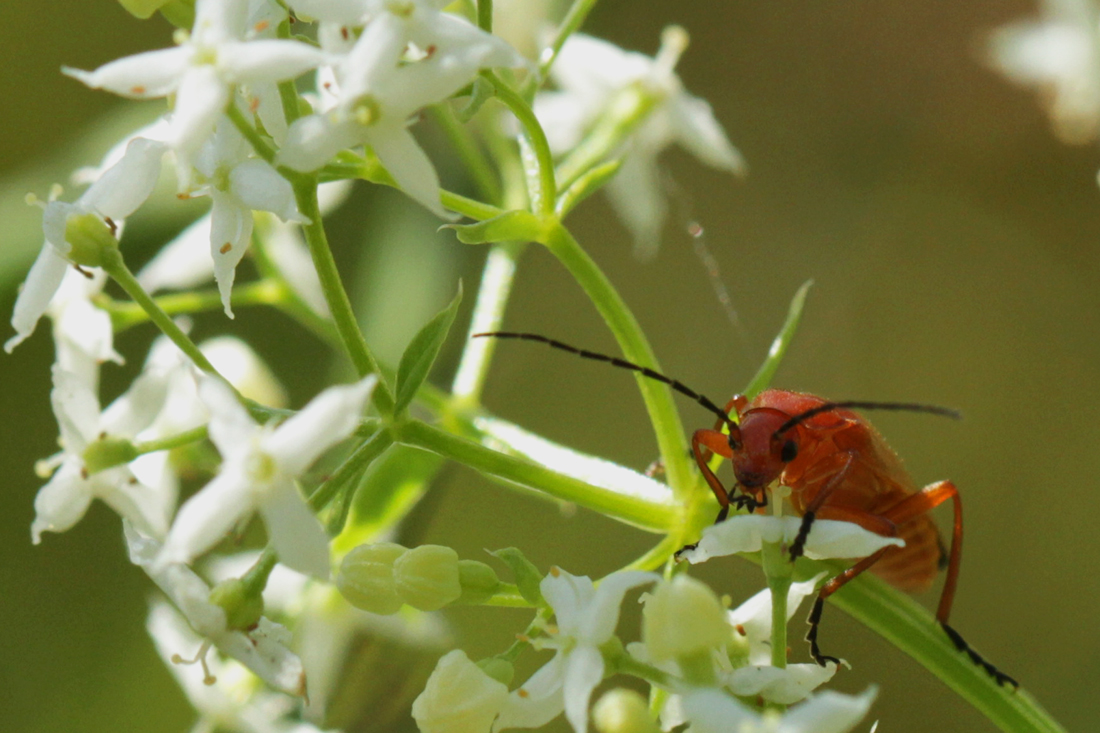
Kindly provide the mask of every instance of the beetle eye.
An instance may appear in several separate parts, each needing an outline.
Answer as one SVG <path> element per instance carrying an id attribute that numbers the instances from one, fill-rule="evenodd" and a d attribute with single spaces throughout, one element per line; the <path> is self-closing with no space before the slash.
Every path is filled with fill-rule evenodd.
<path id="1" fill-rule="evenodd" d="M 783 445 L 781 451 L 781 460 L 785 463 L 792 461 L 797 455 L 798 451 L 798 447 L 793 440 L 787 440 Z"/>

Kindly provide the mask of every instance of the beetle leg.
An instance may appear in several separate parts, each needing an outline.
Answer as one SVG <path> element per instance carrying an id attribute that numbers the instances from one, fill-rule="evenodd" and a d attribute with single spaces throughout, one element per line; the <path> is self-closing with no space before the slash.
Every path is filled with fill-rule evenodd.
<path id="1" fill-rule="evenodd" d="M 727 436 L 717 430 L 699 429 L 693 434 L 691 442 L 693 452 L 696 462 L 706 481 L 720 504 L 720 509 L 716 523 L 724 520 L 728 515 L 731 502 L 730 494 L 708 465 L 708 457 L 715 453 L 727 458 L 732 458 Z M 737 504 L 741 506 L 738 496 Z M 706 450 L 707 457 L 703 457 Z"/>
<path id="2" fill-rule="evenodd" d="M 802 520 L 799 531 L 790 547 L 790 557 L 792 562 L 803 554 L 804 547 L 813 523 L 821 508 L 835 489 L 845 480 L 849 471 L 855 460 L 855 454 L 850 451 L 843 454 L 844 461 L 806 506 L 803 511 Z"/>
<path id="3" fill-rule="evenodd" d="M 897 524 L 902 524 L 929 511 L 949 499 L 953 500 L 954 518 L 951 544 L 946 576 L 936 616 L 938 621 L 957 649 L 967 654 L 974 663 L 981 667 L 996 680 L 999 685 L 1009 684 L 1018 689 L 1017 681 L 999 670 L 971 647 L 958 632 L 947 624 L 953 603 L 960 569 L 963 532 L 961 499 L 955 485 L 949 481 L 940 481 L 926 487 L 920 492 L 907 497 L 882 514 Z"/>
<path id="4" fill-rule="evenodd" d="M 737 415 L 746 408 L 748 404 L 747 399 L 741 395 L 736 395 L 725 405 L 724 410 L 727 414 L 735 414 L 730 411 L 735 411 Z M 727 425 L 727 421 L 719 419 L 715 423 L 713 430 L 720 433 L 722 428 Z M 712 449 L 706 448 L 702 452 L 702 457 L 708 464 L 713 453 Z M 727 452 L 721 451 L 717 451 L 723 456 L 729 458 Z"/>
<path id="5" fill-rule="evenodd" d="M 823 601 L 876 562 L 891 547 L 886 547 L 865 558 L 824 584 L 819 592 L 807 621 L 810 627 L 805 638 L 811 645 L 811 655 L 815 662 L 824 667 L 828 661 L 840 664 L 837 658 L 821 654 L 817 640 L 818 630 L 823 609 Z"/>

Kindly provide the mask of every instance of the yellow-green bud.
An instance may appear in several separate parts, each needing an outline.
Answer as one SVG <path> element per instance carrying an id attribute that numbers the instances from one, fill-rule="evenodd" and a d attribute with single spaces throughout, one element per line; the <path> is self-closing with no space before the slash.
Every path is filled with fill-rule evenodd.
<path id="1" fill-rule="evenodd" d="M 161 14 L 173 25 L 179 29 L 191 29 L 195 23 L 195 0 L 169 0 L 160 7 Z"/>
<path id="2" fill-rule="evenodd" d="M 78 265 L 90 267 L 99 267 L 104 264 L 104 252 L 117 250 L 118 242 L 114 234 L 105 222 L 97 215 L 89 213 L 71 215 L 66 219 L 65 238 L 71 248 L 67 259 Z"/>
<path id="3" fill-rule="evenodd" d="M 363 544 L 351 550 L 343 559 L 336 580 L 336 585 L 343 596 L 354 606 L 373 613 L 387 615 L 396 613 L 404 603 L 397 593 L 394 577 L 394 562 L 408 552 L 407 548 L 394 543 Z"/>
<path id="4" fill-rule="evenodd" d="M 138 453 L 133 443 L 129 440 L 121 438 L 113 438 L 108 436 L 89 444 L 85 449 L 82 455 L 85 472 L 90 475 L 109 468 L 129 463 L 138 457 Z"/>
<path id="5" fill-rule="evenodd" d="M 594 706 L 592 712 L 593 721 L 599 733 L 658 733 L 659 729 L 649 711 L 647 702 L 637 691 L 621 688 L 615 688 L 604 694 Z"/>
<path id="6" fill-rule="evenodd" d="M 263 597 L 260 593 L 250 594 L 244 582 L 239 577 L 220 582 L 211 590 L 209 598 L 210 602 L 221 607 L 225 611 L 228 629 L 243 631 L 253 628 L 258 622 L 263 613 L 264 607 Z"/>
<path id="7" fill-rule="evenodd" d="M 651 660 L 656 663 L 689 656 L 701 651 L 723 646 L 729 640 L 729 627 L 724 610 L 718 598 L 707 585 L 687 575 L 677 575 L 672 581 L 660 584 L 646 603 L 644 611 L 643 635 Z"/>
<path id="8" fill-rule="evenodd" d="M 436 545 L 424 545 L 410 550 L 395 561 L 393 571 L 397 592 L 406 603 L 422 611 L 435 611 L 458 599 L 462 592 L 459 576 L 459 562 L 457 554 L 452 548 Z"/>
<path id="9" fill-rule="evenodd" d="M 500 586 L 501 582 L 492 568 L 486 564 L 479 561 L 463 559 L 458 562 L 459 578 L 461 589 L 461 595 L 457 602 L 468 604 L 478 604 L 483 603 L 493 596 Z"/>

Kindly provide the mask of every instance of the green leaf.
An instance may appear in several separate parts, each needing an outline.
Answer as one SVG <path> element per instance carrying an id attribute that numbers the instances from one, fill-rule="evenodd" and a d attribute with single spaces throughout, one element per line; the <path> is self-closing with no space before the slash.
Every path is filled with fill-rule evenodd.
<path id="1" fill-rule="evenodd" d="M 508 565 L 514 575 L 518 589 L 525 600 L 536 606 L 545 605 L 540 588 L 540 584 L 543 576 L 518 548 L 510 547 L 489 553 Z"/>
<path id="2" fill-rule="evenodd" d="M 790 304 L 787 317 L 779 333 L 773 341 L 766 358 L 755 375 L 746 387 L 743 393 L 750 400 L 768 387 L 797 329 L 800 320 L 808 290 L 813 284 L 813 280 L 807 280 L 799 289 L 794 296 Z"/>
<path id="3" fill-rule="evenodd" d="M 478 244 L 508 241 L 544 241 L 545 229 L 540 220 L 529 211 L 515 210 L 485 221 L 468 225 L 448 225 L 443 228 L 452 228 L 460 241 L 466 244 Z"/>
<path id="4" fill-rule="evenodd" d="M 394 411 L 397 415 L 405 410 L 426 378 L 454 321 L 462 296 L 461 282 L 458 293 L 448 306 L 429 321 L 414 337 L 402 356 L 397 373 L 397 393 Z"/>
<path id="5" fill-rule="evenodd" d="M 600 188 L 618 172 L 622 163 L 621 159 L 616 159 L 590 169 L 574 182 L 559 198 L 556 208 L 559 217 L 563 217 L 582 201 Z"/>

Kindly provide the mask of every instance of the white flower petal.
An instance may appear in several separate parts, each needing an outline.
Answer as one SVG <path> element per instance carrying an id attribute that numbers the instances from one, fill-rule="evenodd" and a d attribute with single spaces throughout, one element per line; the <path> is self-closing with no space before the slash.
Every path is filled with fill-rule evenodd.
<path id="1" fill-rule="evenodd" d="M 355 147 L 363 142 L 359 135 L 360 127 L 352 122 L 337 123 L 331 120 L 330 115 L 311 115 L 295 121 L 288 130 L 286 143 L 277 155 L 277 163 L 298 171 L 307 172 L 320 168 L 341 150 Z"/>
<path id="2" fill-rule="evenodd" d="M 259 508 L 267 528 L 269 538 L 281 563 L 290 568 L 322 580 L 328 580 L 330 573 L 329 540 L 319 521 L 308 507 L 293 482 L 287 480 L 278 482 L 268 490 Z"/>
<path id="3" fill-rule="evenodd" d="M 654 573 L 638 571 L 625 571 L 614 573 L 604 578 L 598 586 L 588 608 L 578 633 L 578 637 L 593 645 L 598 646 L 606 642 L 613 636 L 618 622 L 620 608 L 626 592 L 641 585 L 659 581 L 661 577 Z"/>
<path id="4" fill-rule="evenodd" d="M 234 83 L 278 82 L 294 78 L 316 67 L 326 59 L 321 50 L 297 41 L 272 39 L 241 42 L 226 42 L 218 47 L 218 67 L 225 82 Z"/>
<path id="5" fill-rule="evenodd" d="M 681 705 L 684 715 L 690 722 L 689 733 L 726 733 L 743 730 L 769 730 L 762 726 L 760 716 L 730 696 L 716 689 L 693 689 L 682 695 Z"/>
<path id="6" fill-rule="evenodd" d="M 77 79 L 93 89 L 104 89 L 128 98 L 147 99 L 166 96 L 176 90 L 182 75 L 189 65 L 194 50 L 185 46 L 146 52 L 122 58 L 104 65 L 91 72 L 66 67 L 62 69 L 63 73 Z"/>
<path id="7" fill-rule="evenodd" d="M 877 694 L 877 687 L 871 686 L 864 693 L 854 696 L 828 691 L 812 696 L 808 700 L 789 710 L 783 717 L 777 733 L 845 733 L 850 730 L 865 717 Z"/>
<path id="8" fill-rule="evenodd" d="M 563 692 L 566 716 L 576 733 L 587 733 L 588 709 L 592 692 L 602 679 L 604 671 L 604 662 L 600 651 L 593 646 L 581 645 L 569 652 L 567 657 Z"/>
<path id="9" fill-rule="evenodd" d="M 40 543 L 42 531 L 64 532 L 76 524 L 85 514 L 93 498 L 92 494 L 84 488 L 85 481 L 81 476 L 82 465 L 75 461 L 68 461 L 57 470 L 49 482 L 38 491 L 34 502 L 36 515 L 31 527 L 32 541 L 36 545 Z"/>
<path id="10" fill-rule="evenodd" d="M 104 410 L 99 420 L 101 429 L 114 437 L 132 438 L 150 425 L 160 412 L 167 396 L 168 385 L 166 372 L 159 370 L 145 370 L 137 377 L 128 390 Z"/>
<path id="11" fill-rule="evenodd" d="M 116 164 L 105 170 L 100 178 L 88 188 L 78 201 L 81 206 L 117 221 L 126 218 L 135 211 L 148 199 L 156 185 L 161 169 L 161 160 L 168 147 L 162 142 L 135 137 L 129 144 L 124 155 Z"/>
<path id="12" fill-rule="evenodd" d="M 32 334 L 38 321 L 45 312 L 62 281 L 69 264 L 50 243 L 45 243 L 30 270 L 16 300 L 11 322 L 17 334 L 6 341 L 4 348 L 7 353 L 11 353 L 15 347 Z"/>
<path id="13" fill-rule="evenodd" d="M 185 159 L 195 154 L 212 133 L 230 98 L 228 86 L 218 77 L 216 68 L 205 64 L 189 68 L 183 75 L 180 83 L 173 115 L 170 120 L 171 132 L 170 145 Z"/>
<path id="14" fill-rule="evenodd" d="M 230 318 L 234 317 L 231 304 L 232 288 L 235 277 L 235 269 L 247 251 L 249 245 L 254 224 L 252 211 L 234 195 L 214 189 L 210 192 L 212 200 L 210 250 L 214 263 L 214 271 L 225 314 Z"/>
<path id="15" fill-rule="evenodd" d="M 188 563 L 214 546 L 243 518 L 251 512 L 253 499 L 250 489 L 250 480 L 239 467 L 227 467 L 223 465 L 222 472 L 183 505 L 179 511 L 166 538 L 158 563 Z"/>
<path id="16" fill-rule="evenodd" d="M 681 555 L 694 564 L 716 556 L 760 551 L 762 542 L 792 542 L 798 534 L 802 520 L 798 517 L 773 517 L 758 515 L 744 515 L 730 518 L 723 522 L 705 529 L 696 549 L 687 551 Z M 818 519 L 813 524 L 805 546 L 805 556 L 811 559 L 852 558 L 865 557 L 884 547 L 891 546 L 904 547 L 904 540 L 881 536 L 848 522 Z"/>
<path id="17" fill-rule="evenodd" d="M 211 413 L 209 436 L 224 457 L 246 455 L 251 451 L 253 441 L 260 432 L 260 428 L 237 399 L 233 392 L 222 380 L 212 376 L 202 376 L 199 386 L 199 396 Z"/>
<path id="18" fill-rule="evenodd" d="M 584 610 L 589 607 L 596 592 L 593 582 L 586 576 L 574 576 L 558 568 L 557 573 L 553 570 L 540 582 L 540 590 L 544 598 L 554 610 L 558 628 L 562 633 L 572 636 L 579 630 Z"/>
<path id="19" fill-rule="evenodd" d="M 140 531 L 148 536 L 159 539 L 164 537 L 167 531 L 167 509 L 164 503 L 164 494 L 139 482 L 128 468 L 118 467 L 94 474 L 89 481 L 94 485 L 93 492 L 124 519 L 128 520 Z"/>
<path id="20" fill-rule="evenodd" d="M 742 176 L 747 170 L 747 165 L 739 152 L 730 142 L 724 130 L 715 117 L 711 105 L 703 99 L 685 94 L 681 94 L 668 106 L 669 124 L 673 131 L 677 142 L 701 161 L 712 167 Z"/>
<path id="21" fill-rule="evenodd" d="M 318 395 L 300 411 L 263 439 L 263 450 L 277 460 L 284 475 L 297 476 L 304 472 L 323 452 L 350 435 L 360 423 L 364 406 L 378 379 L 373 374 L 354 384 L 328 388 Z"/>
<path id="22" fill-rule="evenodd" d="M 466 656 L 465 652 L 456 649 L 443 656 L 439 661 L 424 690 L 413 703 L 412 714 L 421 733 L 484 733 L 490 729 L 494 719 L 507 702 L 508 692 L 506 685 L 491 678 Z"/>
<path id="23" fill-rule="evenodd" d="M 60 429 L 61 438 L 60 442 L 67 453 L 76 454 L 83 451 L 88 444 L 97 438 L 100 431 L 100 405 L 92 386 L 75 374 L 66 371 L 56 364 L 51 369 L 53 385 L 51 393 L 51 404 Z"/>
<path id="24" fill-rule="evenodd" d="M 726 677 L 726 686 L 738 697 L 754 697 L 758 695 L 768 701 L 790 706 L 804 699 L 815 689 L 829 680 L 835 675 L 837 668 L 836 663 L 830 662 L 825 666 L 814 664 L 792 664 L 784 669 L 768 665 L 748 666 L 737 669 Z"/>
<path id="25" fill-rule="evenodd" d="M 443 218 L 450 218 L 441 203 L 438 176 L 429 158 L 403 124 L 388 123 L 383 122 L 366 129 L 366 139 L 384 166 L 405 193 L 437 215 Z"/>
<path id="26" fill-rule="evenodd" d="M 229 174 L 230 190 L 250 209 L 274 213 L 284 221 L 309 222 L 298 210 L 291 184 L 266 162 L 260 159 L 249 159 L 235 166 Z"/>
<path id="27" fill-rule="evenodd" d="M 207 214 L 188 226 L 174 239 L 160 250 L 154 258 L 147 263 L 137 275 L 138 281 L 146 291 L 151 293 L 166 289 L 191 289 L 214 279 L 214 264 L 209 252 L 211 237 L 211 215 Z"/>
<path id="28" fill-rule="evenodd" d="M 519 688 L 511 693 L 508 702 L 493 726 L 494 733 L 501 730 L 513 728 L 540 728 L 564 711 L 563 689 L 565 672 L 565 661 L 562 654 L 556 654 L 552 660 L 538 670 Z"/>

